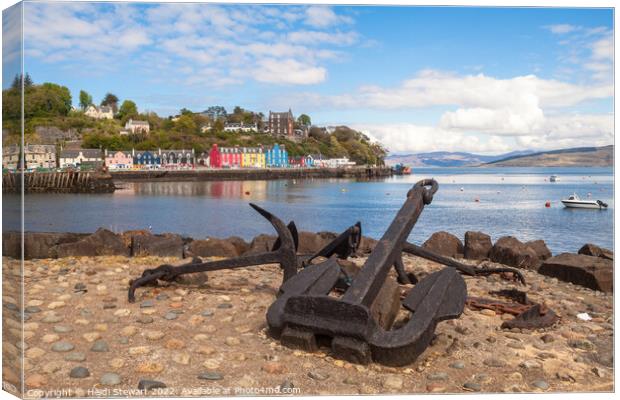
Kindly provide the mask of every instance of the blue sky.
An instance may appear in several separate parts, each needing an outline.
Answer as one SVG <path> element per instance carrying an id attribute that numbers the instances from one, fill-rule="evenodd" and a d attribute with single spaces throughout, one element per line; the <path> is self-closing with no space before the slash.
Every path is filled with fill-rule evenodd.
<path id="1" fill-rule="evenodd" d="M 199 112 L 211 105 L 224 105 L 228 110 L 237 105 L 261 112 L 292 109 L 295 114 L 308 113 L 318 125 L 347 124 L 379 140 L 395 153 L 441 150 L 497 153 L 527 148 L 544 149 L 613 143 L 613 14 L 611 9 L 345 6 L 97 3 L 24 3 L 24 65 L 36 82 L 50 81 L 69 86 L 76 104 L 80 88 L 90 92 L 98 103 L 108 90 L 122 99 L 133 99 L 141 110 L 152 110 L 163 116 L 177 113 L 182 106 Z"/>

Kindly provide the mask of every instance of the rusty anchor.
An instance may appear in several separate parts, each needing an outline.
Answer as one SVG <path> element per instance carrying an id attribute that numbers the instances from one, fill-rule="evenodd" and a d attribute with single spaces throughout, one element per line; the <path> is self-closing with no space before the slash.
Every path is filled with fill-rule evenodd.
<path id="1" fill-rule="evenodd" d="M 298 242 L 297 230 L 293 221 L 287 226 L 278 218 L 255 204 L 249 204 L 253 208 L 270 222 L 278 234 L 278 238 L 271 251 L 257 254 L 239 256 L 239 257 L 203 263 L 195 259 L 188 263 L 180 266 L 173 266 L 165 264 L 153 269 L 146 269 L 140 278 L 132 281 L 128 293 L 128 302 L 135 302 L 135 290 L 139 287 L 155 283 L 159 280 L 171 282 L 179 275 L 200 272 L 207 272 L 224 269 L 231 269 L 265 264 L 278 263 L 283 271 L 283 281 L 286 281 L 297 273 L 299 260 L 296 254 Z"/>
<path id="2" fill-rule="evenodd" d="M 321 341 L 327 339 L 336 357 L 357 363 L 379 362 L 388 365 L 401 366 L 412 362 L 429 346 L 435 327 L 440 321 L 459 317 L 463 310 L 467 293 L 465 282 L 455 269 L 447 268 L 429 275 L 417 284 L 402 301 L 402 305 L 411 313 L 409 320 L 398 328 L 392 328 L 393 318 L 381 326 L 370 311 L 388 277 L 388 272 L 401 256 L 402 247 L 425 205 L 430 204 L 439 185 L 433 180 L 421 180 L 407 193 L 407 199 L 389 227 L 340 299 L 329 295 L 339 278 L 341 271 L 334 257 L 305 269 L 283 283 L 278 299 L 268 308 L 267 319 L 270 333 L 287 346 L 298 347 L 311 351 L 316 349 Z"/>

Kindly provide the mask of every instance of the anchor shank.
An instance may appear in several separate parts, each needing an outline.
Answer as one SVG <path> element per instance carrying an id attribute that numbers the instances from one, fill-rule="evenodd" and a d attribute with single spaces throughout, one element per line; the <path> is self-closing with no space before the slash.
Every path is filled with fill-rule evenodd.
<path id="1" fill-rule="evenodd" d="M 351 286 L 343 296 L 345 302 L 362 304 L 369 307 L 376 297 L 397 257 L 401 251 L 402 245 L 406 240 L 424 207 L 426 190 L 424 185 L 417 184 L 408 192 L 408 197 L 404 204 L 381 239 L 376 246 L 353 282 Z M 426 195 L 432 199 L 432 191 L 430 196 Z M 430 183 L 423 181 L 425 185 Z"/>

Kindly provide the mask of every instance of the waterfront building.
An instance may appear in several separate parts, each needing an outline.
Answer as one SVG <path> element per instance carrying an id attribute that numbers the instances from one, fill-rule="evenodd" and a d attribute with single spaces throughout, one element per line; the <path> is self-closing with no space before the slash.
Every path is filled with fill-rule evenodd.
<path id="1" fill-rule="evenodd" d="M 290 157 L 289 160 L 290 166 L 293 167 L 302 168 L 307 166 L 306 163 L 306 157 L 304 156 L 298 156 L 294 157 Z"/>
<path id="2" fill-rule="evenodd" d="M 124 127 L 126 131 L 133 133 L 131 134 L 142 133 L 149 133 L 150 129 L 150 125 L 149 125 L 148 121 L 143 121 L 130 119 L 126 122 L 125 127 Z"/>
<path id="3" fill-rule="evenodd" d="M 337 158 L 321 160 L 318 162 L 315 161 L 315 164 L 319 164 L 319 166 L 329 168 L 344 168 L 356 165 L 356 163 L 352 161 L 345 157 L 341 158 Z"/>
<path id="4" fill-rule="evenodd" d="M 20 159 L 20 146 L 16 144 L 11 145 L 3 146 L 2 162 L 2 168 L 5 169 L 16 170 Z"/>
<path id="5" fill-rule="evenodd" d="M 217 144 L 213 144 L 212 147 L 209 152 L 209 166 L 212 168 L 222 168 L 222 157 Z"/>
<path id="6" fill-rule="evenodd" d="M 224 126 L 224 131 L 227 132 L 258 132 L 258 128 L 257 124 L 232 123 L 226 123 Z"/>
<path id="7" fill-rule="evenodd" d="M 271 135 L 278 136 L 284 136 L 290 138 L 294 137 L 294 118 L 291 110 L 289 108 L 288 112 L 269 112 L 269 131 Z"/>
<path id="8" fill-rule="evenodd" d="M 195 164 L 195 154 L 194 150 L 163 150 L 159 149 L 159 155 L 161 158 L 161 163 L 162 167 L 167 168 L 175 169 L 176 168 L 193 168 Z"/>
<path id="9" fill-rule="evenodd" d="M 288 159 L 288 154 L 284 145 L 275 144 L 271 147 L 265 151 L 265 161 L 266 167 L 274 167 L 278 168 L 283 167 L 288 167 L 289 164 Z"/>
<path id="10" fill-rule="evenodd" d="M 161 159 L 158 153 L 154 151 L 138 151 L 132 150 L 133 160 L 133 165 L 135 168 L 146 169 L 159 169 L 162 163 Z"/>
<path id="11" fill-rule="evenodd" d="M 98 107 L 93 105 L 89 105 L 86 109 L 84 113 L 87 116 L 97 119 L 113 119 L 114 115 L 113 108 L 109 106 L 104 106 Z"/>
<path id="12" fill-rule="evenodd" d="M 88 166 L 98 167 L 103 164 L 102 153 L 100 149 L 78 149 L 72 150 L 68 149 L 66 150 L 62 149 L 60 154 L 59 163 L 60 168 Z"/>
<path id="13" fill-rule="evenodd" d="M 209 167 L 210 165 L 210 151 L 204 151 L 199 153 L 196 157 L 196 166 L 205 167 Z"/>
<path id="14" fill-rule="evenodd" d="M 107 148 L 104 152 L 104 162 L 106 167 L 110 170 L 122 170 L 129 169 L 133 168 L 133 160 L 134 158 L 132 152 L 128 151 L 108 151 Z"/>
<path id="15" fill-rule="evenodd" d="M 241 167 L 242 159 L 242 154 L 238 146 L 233 147 L 223 147 L 219 149 L 221 156 L 221 166 L 225 168 L 237 168 Z"/>
<path id="16" fill-rule="evenodd" d="M 25 169 L 48 168 L 56 168 L 57 164 L 56 159 L 56 145 L 44 145 L 26 144 L 24 150 Z"/>
<path id="17" fill-rule="evenodd" d="M 262 147 L 243 147 L 241 150 L 242 156 L 241 167 L 246 168 L 264 168 L 266 164 L 264 148 Z"/>

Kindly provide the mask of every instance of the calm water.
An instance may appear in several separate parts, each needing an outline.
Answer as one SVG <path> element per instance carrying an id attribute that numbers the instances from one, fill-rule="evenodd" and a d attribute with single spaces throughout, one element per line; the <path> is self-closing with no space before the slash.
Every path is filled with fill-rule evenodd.
<path id="1" fill-rule="evenodd" d="M 124 187 L 112 194 L 30 194 L 26 196 L 25 228 L 31 231 L 58 231 L 91 232 L 101 226 L 116 231 L 151 228 L 153 232 L 176 232 L 196 238 L 208 236 L 225 237 L 235 235 L 248 239 L 260 233 L 272 233 L 272 227 L 247 204 L 254 202 L 273 212 L 286 222 L 293 219 L 300 230 L 319 231 L 340 231 L 361 220 L 364 234 L 376 238 L 381 236 L 404 201 L 406 193 L 418 179 L 433 177 L 441 184 L 432 204 L 425 208 L 410 237 L 411 242 L 421 243 L 435 231 L 445 230 L 462 237 L 467 230 L 479 230 L 490 234 L 494 240 L 503 235 L 513 235 L 521 240 L 544 239 L 554 253 L 576 250 L 587 241 L 613 249 L 613 172 L 611 168 L 423 168 L 417 168 L 411 176 L 393 177 L 382 181 L 362 182 L 351 180 L 308 180 L 201 182 L 171 182 L 119 183 Z M 609 210 L 567 210 L 559 201 L 574 192 L 586 199 L 588 194 L 609 204 Z M 17 195 L 5 195 L 3 205 L 4 229 L 19 229 Z M 544 180 L 554 173 L 561 179 L 554 184 Z M 545 208 L 545 201 L 551 201 L 551 208 Z"/>

